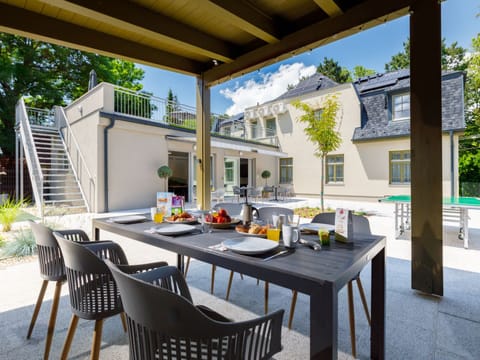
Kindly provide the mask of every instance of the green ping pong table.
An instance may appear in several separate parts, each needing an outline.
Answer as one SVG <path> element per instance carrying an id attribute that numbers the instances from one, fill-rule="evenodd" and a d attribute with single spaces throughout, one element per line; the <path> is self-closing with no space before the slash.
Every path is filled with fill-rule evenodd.
<path id="1" fill-rule="evenodd" d="M 468 222 L 469 218 L 468 213 L 468 209 L 480 209 L 480 199 L 473 197 L 445 197 L 443 200 L 443 221 L 456 221 L 459 225 L 459 231 L 458 238 L 464 241 L 464 248 L 468 248 L 469 235 L 468 232 Z M 397 237 L 404 233 L 405 231 L 410 229 L 410 223 L 411 209 L 410 205 L 411 201 L 411 196 L 407 195 L 397 195 L 385 197 L 379 200 L 381 202 L 389 202 L 395 204 L 395 228 Z"/>

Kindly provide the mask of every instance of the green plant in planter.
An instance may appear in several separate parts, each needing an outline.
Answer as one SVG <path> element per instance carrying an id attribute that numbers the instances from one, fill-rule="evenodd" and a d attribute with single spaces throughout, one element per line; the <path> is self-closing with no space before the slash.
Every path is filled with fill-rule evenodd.
<path id="1" fill-rule="evenodd" d="M 0 223 L 3 227 L 3 231 L 9 232 L 13 223 L 17 218 L 19 216 L 21 207 L 24 205 L 24 200 L 16 201 L 12 198 L 9 198 L 0 205 Z"/>
<path id="2" fill-rule="evenodd" d="M 2 251 L 3 256 L 12 257 L 30 256 L 35 254 L 36 250 L 36 243 L 33 234 L 31 230 L 27 228 L 28 229 L 22 229 L 15 233 L 14 239 L 11 241 L 6 243 Z"/>
<path id="3" fill-rule="evenodd" d="M 165 165 L 164 165 L 159 168 L 158 167 L 157 173 L 159 177 L 164 179 L 165 185 L 165 191 L 168 191 L 168 178 L 172 176 L 173 175 L 173 171 L 172 170 L 169 166 Z"/>
<path id="4" fill-rule="evenodd" d="M 267 187 L 267 182 L 268 178 L 272 177 L 271 176 L 271 172 L 268 170 L 264 170 L 263 172 L 262 170 L 261 176 L 264 180 L 265 178 L 265 184 Z"/>

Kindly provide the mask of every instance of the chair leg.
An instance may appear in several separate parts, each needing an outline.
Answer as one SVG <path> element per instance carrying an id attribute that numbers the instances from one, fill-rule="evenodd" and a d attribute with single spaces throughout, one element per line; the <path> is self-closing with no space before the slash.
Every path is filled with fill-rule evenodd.
<path id="1" fill-rule="evenodd" d="M 124 332 L 127 332 L 127 326 L 126 317 L 124 312 L 121 312 L 120 315 L 121 320 L 123 329 L 124 329 Z"/>
<path id="2" fill-rule="evenodd" d="M 189 256 L 188 255 L 187 260 L 184 273 L 184 277 L 186 278 L 187 276 L 190 263 L 191 257 Z"/>
<path id="3" fill-rule="evenodd" d="M 64 344 L 61 356 L 61 360 L 66 360 L 68 359 L 68 355 L 71 345 L 79 319 L 77 315 L 72 315 L 71 321 L 69 327 L 67 334 Z"/>
<path id="4" fill-rule="evenodd" d="M 30 339 L 38 314 L 42 304 L 43 300 L 48 284 L 48 280 L 43 280 L 42 284 L 37 300 L 32 317 L 29 327 L 27 335 L 27 339 Z"/>
<path id="5" fill-rule="evenodd" d="M 244 278 L 243 279 L 243 274 L 240 273 L 240 277 L 242 281 Z"/>
<path id="6" fill-rule="evenodd" d="M 356 280 L 360 295 L 361 299 L 365 312 L 366 317 L 369 324 L 371 327 L 371 320 L 369 312 L 368 305 L 364 291 L 360 278 L 361 277 L 357 277 Z"/>
<path id="7" fill-rule="evenodd" d="M 292 324 L 294 315 L 297 298 L 298 292 L 295 290 L 293 290 L 293 291 L 290 310 L 289 318 L 288 327 L 290 330 L 292 328 Z"/>
<path id="8" fill-rule="evenodd" d="M 348 297 L 349 313 L 350 331 L 351 341 L 352 351 L 352 355 L 355 359 L 356 357 L 356 347 L 355 326 L 355 320 L 354 309 L 353 298 L 352 281 L 349 281 L 348 286 Z"/>
<path id="9" fill-rule="evenodd" d="M 93 338 L 90 360 L 98 360 L 99 358 L 100 349 L 101 345 L 102 330 L 103 324 L 104 319 L 100 319 L 95 321 L 95 324 Z"/>
<path id="10" fill-rule="evenodd" d="M 268 314 L 268 310 L 269 292 L 269 282 L 266 281 L 265 283 L 264 294 L 264 306 L 265 314 Z"/>
<path id="11" fill-rule="evenodd" d="M 52 305 L 50 317 L 48 325 L 47 334 L 44 352 L 44 359 L 48 360 L 52 341 L 54 333 L 55 326 L 57 315 L 59 302 L 60 298 L 61 290 L 63 283 L 62 281 L 57 281 L 56 284 Z"/>
<path id="12" fill-rule="evenodd" d="M 233 279 L 234 273 L 234 271 L 231 271 L 230 274 L 227 288 L 226 299 L 228 302 L 229 298 L 230 292 Z"/>
<path id="13" fill-rule="evenodd" d="M 215 293 L 214 292 L 215 273 L 216 269 L 216 265 L 212 265 L 211 276 L 211 294 Z"/>

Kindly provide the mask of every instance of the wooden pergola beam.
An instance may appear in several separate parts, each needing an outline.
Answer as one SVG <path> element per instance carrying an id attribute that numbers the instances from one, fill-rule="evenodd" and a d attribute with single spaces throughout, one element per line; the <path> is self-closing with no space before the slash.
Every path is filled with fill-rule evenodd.
<path id="1" fill-rule="evenodd" d="M 342 9 L 338 6 L 334 0 L 314 0 L 317 5 L 328 15 L 331 17 L 335 17 L 340 15 L 344 13 L 343 12 Z"/>
<path id="2" fill-rule="evenodd" d="M 340 39 L 369 28 L 379 24 L 408 14 L 409 7 L 412 0 L 398 0 L 394 1 L 376 0 L 369 0 L 353 8 L 342 15 L 315 23 L 285 37 L 279 42 L 263 46 L 240 56 L 232 63 L 219 65 L 205 72 L 205 80 L 209 86 L 218 84 L 231 78 L 243 75 L 264 66 L 272 64 L 303 52 Z"/>
<path id="3" fill-rule="evenodd" d="M 0 13 L 2 14 L 0 22 L 0 31 L 24 36 L 60 45 L 109 56 L 142 63 L 154 66 L 161 66 L 166 69 L 192 75 L 200 74 L 204 68 L 204 64 L 164 51 L 113 36 L 49 17 L 0 2 Z"/>
<path id="4" fill-rule="evenodd" d="M 159 13 L 156 13 L 146 8 L 129 1 L 123 0 L 116 0 L 112 3 L 107 1 L 75 0 L 38 0 L 62 9 L 75 12 L 112 25 L 136 33 L 156 39 L 159 39 L 167 44 L 175 46 L 208 57 L 225 62 L 230 62 L 235 58 L 235 53 L 233 45 L 206 34 Z"/>
<path id="5" fill-rule="evenodd" d="M 221 14 L 231 23 L 240 29 L 244 30 L 258 38 L 268 43 L 274 43 L 278 42 L 280 38 L 280 34 L 273 19 L 265 15 L 251 5 L 242 1 L 220 0 L 210 0 L 211 3 L 215 5 Z"/>
<path id="6" fill-rule="evenodd" d="M 430 294 L 443 295 L 443 253 L 442 192 L 442 135 L 441 88 L 441 12 L 440 5 L 437 1 L 429 0 L 419 0 L 412 5 L 412 13 L 410 19 L 410 60 L 411 76 L 410 85 L 411 117 L 410 121 L 411 133 L 411 170 L 412 226 L 411 244 L 412 250 L 412 288 Z"/>

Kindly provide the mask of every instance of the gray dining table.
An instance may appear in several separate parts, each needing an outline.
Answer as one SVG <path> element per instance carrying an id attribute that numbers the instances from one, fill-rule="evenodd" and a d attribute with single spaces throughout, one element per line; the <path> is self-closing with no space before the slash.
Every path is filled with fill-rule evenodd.
<path id="1" fill-rule="evenodd" d="M 297 246 L 293 251 L 266 261 L 263 259 L 281 250 L 280 247 L 265 254 L 253 255 L 245 255 L 230 251 L 222 251 L 211 248 L 225 240 L 242 236 L 233 229 L 215 229 L 210 233 L 202 233 L 196 230 L 192 233 L 175 236 L 162 235 L 148 231 L 154 226 L 167 226 L 168 224 L 155 225 L 150 221 L 128 224 L 120 224 L 106 218 L 92 220 L 93 233 L 95 240 L 100 239 L 100 230 L 113 233 L 176 253 L 177 257 L 177 266 L 183 271 L 185 255 L 199 260 L 310 295 L 310 359 L 338 359 L 338 292 L 371 261 L 371 313 L 370 358 L 375 359 L 385 359 L 385 237 L 373 235 L 360 235 L 349 244 L 332 241 L 330 246 L 319 251 L 315 251 L 306 246 Z M 303 238 L 314 240 L 319 238 L 315 235 L 302 235 Z"/>

